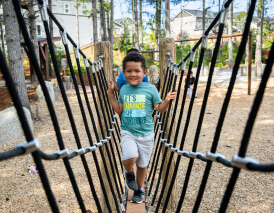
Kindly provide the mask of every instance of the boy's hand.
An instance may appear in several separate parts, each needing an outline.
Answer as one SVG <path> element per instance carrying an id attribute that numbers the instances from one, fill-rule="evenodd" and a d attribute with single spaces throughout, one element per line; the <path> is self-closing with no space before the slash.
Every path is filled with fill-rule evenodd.
<path id="1" fill-rule="evenodd" d="M 109 88 L 110 92 L 114 93 L 112 92 L 114 92 L 115 85 L 113 81 L 111 79 L 109 82 Z"/>
<path id="2" fill-rule="evenodd" d="M 172 89 L 169 93 L 168 91 L 167 97 L 166 95 L 165 101 L 170 102 L 170 100 L 175 100 L 177 92 L 177 91 L 176 89 L 173 93 L 172 91 Z"/>

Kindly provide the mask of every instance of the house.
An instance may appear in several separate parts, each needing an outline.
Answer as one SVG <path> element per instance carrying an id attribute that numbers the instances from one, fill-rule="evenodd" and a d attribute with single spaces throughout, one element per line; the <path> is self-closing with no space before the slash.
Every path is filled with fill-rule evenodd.
<path id="1" fill-rule="evenodd" d="M 202 25 L 203 15 L 202 11 L 198 10 L 193 10 L 183 9 L 183 10 L 179 12 L 176 16 L 172 18 L 170 22 L 171 32 L 172 37 L 181 36 L 185 34 L 190 35 L 200 35 L 203 33 L 202 30 Z M 214 19 L 217 13 L 209 11 L 206 13 L 205 28 L 207 28 Z"/>
<path id="2" fill-rule="evenodd" d="M 183 10 L 179 12 L 176 16 L 171 19 L 171 24 L 170 22 L 171 29 L 171 33 L 173 37 L 181 38 L 183 35 L 187 35 L 191 37 L 194 37 L 198 35 L 202 35 L 202 25 L 203 15 L 202 11 L 198 10 L 193 10 L 183 9 Z M 234 13 L 233 14 L 233 21 L 234 23 L 232 27 L 234 32 L 243 32 L 244 27 L 246 19 L 245 15 L 241 17 L 241 14 L 245 13 L 243 12 L 236 12 Z M 205 28 L 206 30 L 216 16 L 218 12 L 207 11 L 206 14 L 205 19 L 206 17 L 205 24 Z M 257 17 L 255 16 L 254 15 L 251 24 L 251 29 L 256 29 L 257 27 Z M 217 33 L 217 29 L 218 23 L 212 30 L 211 32 L 215 34 Z M 265 19 L 269 19 L 266 16 Z M 270 24 L 271 22 L 271 17 L 270 19 Z"/>
<path id="3" fill-rule="evenodd" d="M 75 0 L 52 0 L 52 12 L 61 25 L 65 28 L 67 32 L 74 41 L 77 42 L 77 31 Z M 78 9 L 79 24 L 79 28 L 80 46 L 84 45 L 93 41 L 93 31 L 92 18 L 89 17 L 89 14 L 84 14 L 83 10 L 92 10 L 92 3 L 85 3 L 85 9 L 81 3 L 80 7 Z M 46 37 L 42 20 L 40 14 L 38 12 L 39 16 L 36 20 L 38 37 Z M 61 36 L 60 35 L 59 29 L 55 23 L 53 23 L 53 37 Z M 100 33 L 99 29 L 100 25 L 98 19 L 98 34 Z M 39 10 L 37 6 L 35 10 Z"/>
<path id="4" fill-rule="evenodd" d="M 128 18 L 122 18 L 118 19 L 115 19 L 114 22 L 114 30 L 117 32 L 115 32 L 117 36 L 120 36 L 125 33 L 125 31 L 126 29 L 129 34 L 130 35 L 131 35 L 133 30 L 132 19 Z"/>

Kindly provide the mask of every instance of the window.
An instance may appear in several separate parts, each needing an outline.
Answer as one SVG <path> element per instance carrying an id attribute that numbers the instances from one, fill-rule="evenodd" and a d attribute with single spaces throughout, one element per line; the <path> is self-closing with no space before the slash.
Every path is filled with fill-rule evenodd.
<path id="1" fill-rule="evenodd" d="M 37 25 L 37 34 L 38 36 L 42 36 L 42 32 L 41 25 Z"/>
<path id="2" fill-rule="evenodd" d="M 70 4 L 69 3 L 65 3 L 64 6 L 64 13 L 66 14 L 70 14 Z"/>

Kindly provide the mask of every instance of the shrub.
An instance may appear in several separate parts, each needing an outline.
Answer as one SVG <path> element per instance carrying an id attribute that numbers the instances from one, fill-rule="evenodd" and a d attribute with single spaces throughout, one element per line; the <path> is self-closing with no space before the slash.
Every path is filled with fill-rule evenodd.
<path id="1" fill-rule="evenodd" d="M 29 61 L 27 60 L 26 59 L 23 63 L 23 65 L 29 65 Z"/>

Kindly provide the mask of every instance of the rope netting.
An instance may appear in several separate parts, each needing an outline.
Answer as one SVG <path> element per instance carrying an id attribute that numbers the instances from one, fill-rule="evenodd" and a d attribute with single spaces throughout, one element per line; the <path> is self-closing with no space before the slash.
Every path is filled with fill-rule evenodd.
<path id="1" fill-rule="evenodd" d="M 76 144 L 76 149 L 70 152 L 65 146 L 58 119 L 40 68 L 21 10 L 19 0 L 13 0 L 15 10 L 20 28 L 28 50 L 32 64 L 44 94 L 58 143 L 59 149 L 50 154 L 41 151 L 41 143 L 33 136 L 23 110 L 21 102 L 1 50 L 0 51 L 0 64 L 2 72 L 16 109 L 27 141 L 22 143 L 8 151 L 0 153 L 1 161 L 25 154 L 31 154 L 37 167 L 48 201 L 53 212 L 60 212 L 56 199 L 42 160 L 57 160 L 62 159 L 70 180 L 77 201 L 82 212 L 88 212 L 76 179 L 77 175 L 73 172 L 70 162 L 73 158 L 80 157 L 82 162 L 92 195 L 94 199 L 98 212 L 103 212 L 102 204 L 96 191 L 94 177 L 89 168 L 86 158 L 86 154 L 91 153 L 93 158 L 104 199 L 108 212 L 116 211 L 121 212 L 126 212 L 126 198 L 127 190 L 124 185 L 121 152 L 119 147 L 120 135 L 119 120 L 111 106 L 107 94 L 108 85 L 103 65 L 103 57 L 94 62 L 90 61 L 73 40 L 46 5 L 46 1 L 38 0 L 39 5 L 52 61 L 57 80 Z M 231 161 L 227 160 L 224 155 L 217 153 L 217 147 L 241 60 L 243 56 L 247 40 L 256 0 L 251 1 L 243 35 L 233 69 L 227 92 L 223 103 L 211 148 L 205 155 L 197 150 L 211 85 L 213 73 L 219 50 L 226 19 L 227 10 L 232 0 L 228 0 L 200 39 L 183 59 L 181 63 L 177 64 L 173 63 L 169 56 L 167 68 L 165 73 L 161 98 L 163 99 L 170 90 L 178 90 L 176 100 L 170 102 L 168 110 L 161 114 L 154 111 L 153 115 L 155 119 L 155 148 L 150 161 L 148 174 L 145 187 L 146 205 L 147 212 L 152 212 L 155 206 L 155 212 L 166 212 L 174 184 L 178 175 L 179 167 L 182 157 L 189 158 L 189 161 L 182 190 L 179 194 L 180 198 L 176 206 L 176 212 L 180 212 L 183 204 L 195 159 L 206 163 L 198 194 L 193 207 L 193 212 L 197 212 L 202 200 L 213 162 L 221 164 L 226 167 L 231 167 L 233 170 L 219 209 L 220 212 L 225 212 L 241 169 L 253 171 L 274 172 L 274 163 L 262 164 L 255 159 L 245 156 L 253 126 L 263 98 L 266 85 L 272 69 L 274 58 L 274 47 L 273 43 L 267 62 L 242 138 L 238 154 L 234 155 Z M 195 57 L 196 49 L 201 45 L 199 60 L 193 92 L 196 93 L 203 61 L 207 45 L 207 38 L 212 28 L 219 22 L 218 35 L 214 50 L 195 135 L 191 151 L 184 150 L 184 145 L 188 131 L 196 95 L 192 95 L 187 111 L 185 123 L 181 123 L 185 107 L 189 79 Z M 86 148 L 82 146 L 78 128 L 62 80 L 48 24 L 49 16 L 55 24 L 59 28 L 81 114 L 89 144 Z M 88 96 L 88 92 L 84 82 L 80 64 L 81 56 L 84 61 L 92 97 L 92 101 Z M 73 46 L 81 87 L 78 85 L 69 49 L 69 45 Z M 180 93 L 183 84 L 184 72 L 186 72 L 184 92 Z M 176 154 L 177 156 L 175 166 L 171 171 L 170 169 Z M 106 173 L 107 185 L 104 179 L 102 171 Z M 98 118 L 99 130 L 94 118 Z M 186 66 L 188 58 L 190 62 L 187 70 Z M 165 162 L 167 162 L 166 169 L 164 173 Z M 180 140 L 179 134 L 183 130 Z M 179 69 L 182 69 L 179 77 Z M 161 145 L 165 147 L 161 151 Z M 111 200 L 115 202 L 111 206 Z M 171 181 L 167 182 L 171 176 Z M 173 137 L 173 128 L 175 132 Z M 98 162 L 102 162 L 103 166 Z"/>

